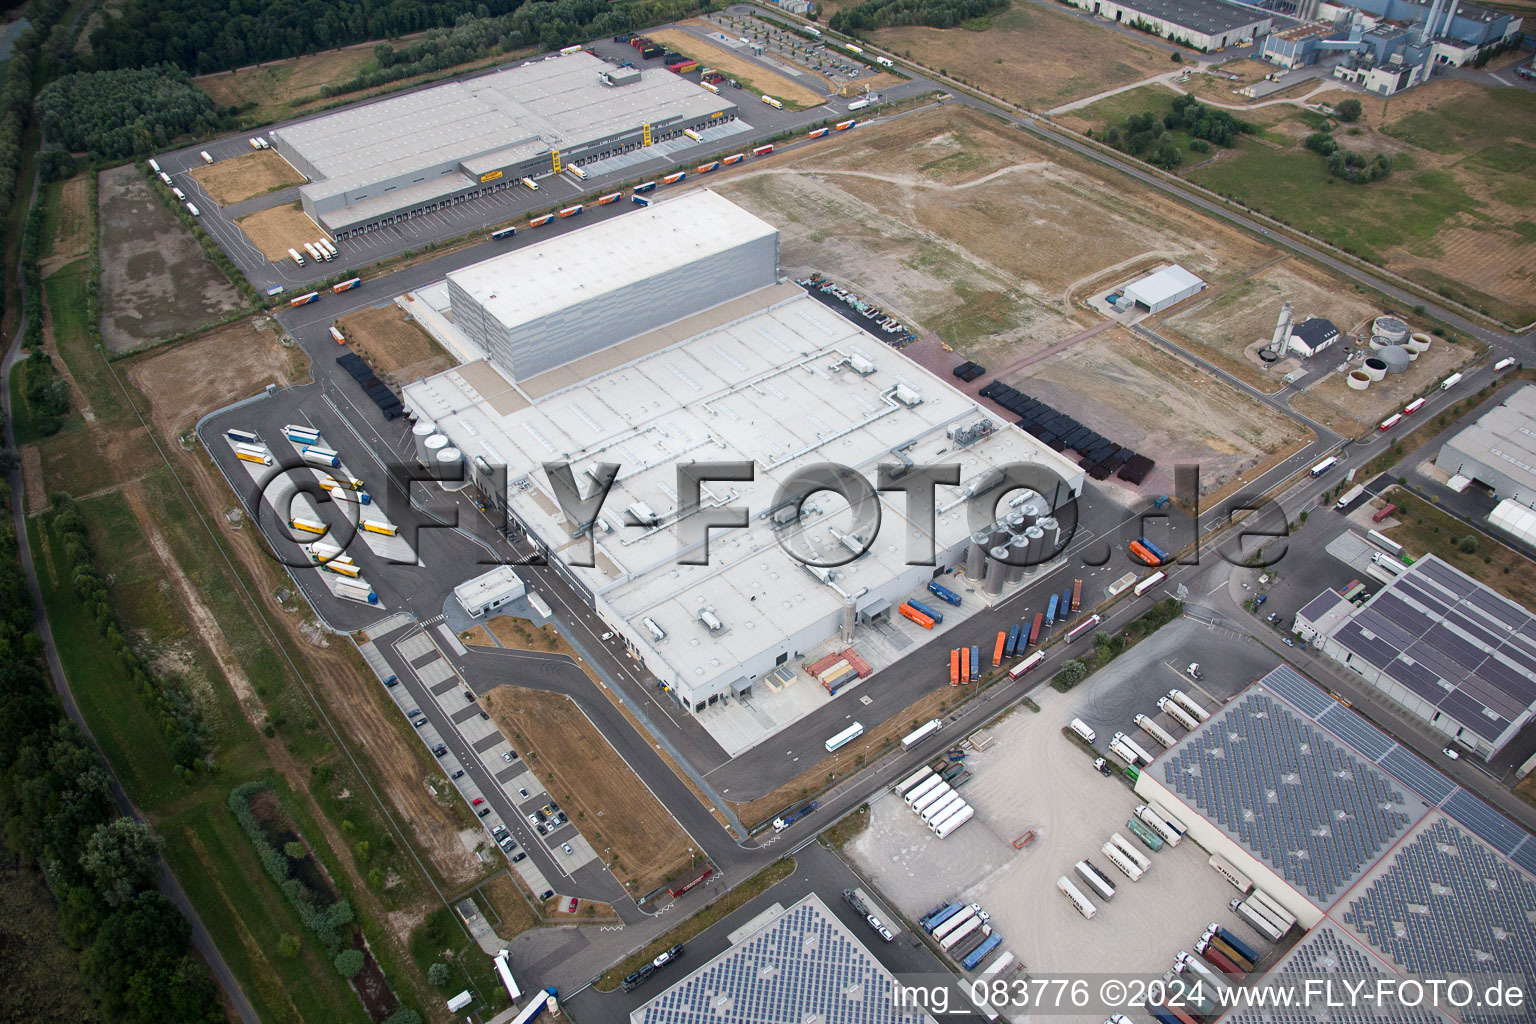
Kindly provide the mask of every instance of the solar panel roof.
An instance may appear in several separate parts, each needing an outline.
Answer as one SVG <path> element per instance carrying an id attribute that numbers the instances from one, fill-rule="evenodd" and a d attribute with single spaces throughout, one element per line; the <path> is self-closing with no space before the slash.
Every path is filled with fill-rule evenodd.
<path id="1" fill-rule="evenodd" d="M 630 1014 L 631 1024 L 798 1024 L 804 1020 L 822 1024 L 933 1024 L 932 1017 L 918 1009 L 896 1007 L 894 996 L 895 979 L 813 892 L 793 905 L 754 934 L 744 938 Z"/>

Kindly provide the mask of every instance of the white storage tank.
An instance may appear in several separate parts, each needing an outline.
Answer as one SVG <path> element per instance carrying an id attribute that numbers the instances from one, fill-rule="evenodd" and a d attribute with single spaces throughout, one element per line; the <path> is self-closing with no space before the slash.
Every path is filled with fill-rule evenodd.
<path id="1" fill-rule="evenodd" d="M 1376 355 L 1365 359 L 1362 368 L 1363 372 L 1373 381 L 1380 381 L 1387 375 L 1388 364 Z"/>
<path id="2" fill-rule="evenodd" d="M 417 421 L 412 427 L 412 438 L 418 461 L 424 465 L 430 465 L 430 457 L 425 445 L 426 440 L 437 432 L 436 424 L 429 420 L 423 419 Z"/>
<path id="3" fill-rule="evenodd" d="M 1409 326 L 1398 318 L 1391 316 L 1382 316 L 1376 318 L 1373 322 L 1372 328 L 1373 334 L 1381 335 L 1389 339 L 1392 344 L 1401 344 L 1409 338 Z"/>
<path id="4" fill-rule="evenodd" d="M 1348 375 L 1347 380 L 1348 386 L 1352 389 L 1359 391 L 1363 391 L 1367 389 L 1371 382 L 1371 378 L 1362 370 L 1352 370 Z"/>

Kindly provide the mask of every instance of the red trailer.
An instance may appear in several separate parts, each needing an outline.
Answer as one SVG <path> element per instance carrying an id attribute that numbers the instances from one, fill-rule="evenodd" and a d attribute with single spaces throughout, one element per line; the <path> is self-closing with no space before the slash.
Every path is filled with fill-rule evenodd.
<path id="1" fill-rule="evenodd" d="M 1396 504 L 1388 504 L 1372 516 L 1372 522 L 1378 524 L 1393 514 L 1397 509 Z"/>
<path id="2" fill-rule="evenodd" d="M 1080 610 L 1083 582 L 1081 579 L 1074 579 L 1071 600 L 1070 610 L 1075 613 Z"/>
<path id="3" fill-rule="evenodd" d="M 1038 644 L 1041 631 L 1043 626 L 1044 618 L 1043 613 L 1036 613 L 1029 635 L 1028 645 L 1031 646 Z"/>

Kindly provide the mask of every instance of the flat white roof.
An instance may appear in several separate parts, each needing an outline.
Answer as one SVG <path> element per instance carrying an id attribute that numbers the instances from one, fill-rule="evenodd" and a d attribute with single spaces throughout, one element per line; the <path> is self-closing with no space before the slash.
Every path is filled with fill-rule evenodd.
<path id="1" fill-rule="evenodd" d="M 495 601 L 505 595 L 516 597 L 524 594 L 524 583 L 511 566 L 498 566 L 490 571 L 456 586 L 454 592 L 456 599 L 468 610 Z"/>
<path id="2" fill-rule="evenodd" d="M 781 482 L 806 465 L 829 462 L 849 466 L 874 485 L 878 463 L 898 461 L 896 446 L 916 463 L 960 464 L 960 486 L 937 486 L 937 551 L 944 552 L 970 535 L 964 487 L 1002 464 L 1033 461 L 1048 466 L 1078 491 L 1084 474 L 1074 463 L 988 411 L 898 351 L 891 349 L 792 285 L 762 289 L 755 310 L 744 300 L 723 304 L 718 322 L 706 323 L 708 311 L 682 323 L 701 323 L 690 336 L 649 348 L 647 339 L 676 329 L 663 328 L 563 367 L 568 387 L 505 404 L 492 393 L 482 362 L 406 385 L 406 401 L 420 416 L 433 420 L 466 454 L 508 467 L 509 502 L 516 513 L 564 557 L 575 544 L 542 470 L 544 461 L 570 461 L 580 483 L 590 485 L 585 469 L 598 462 L 619 462 L 622 467 L 600 515 L 613 529 L 595 528 L 596 567 L 571 569 L 638 636 L 650 636 L 642 620 L 651 617 L 669 636 L 653 648 L 670 665 L 673 681 L 695 687 L 727 677 L 746 661 L 842 611 L 843 598 L 783 550 L 765 518 Z M 748 528 L 711 532 L 708 566 L 679 563 L 677 466 L 688 461 L 752 461 L 755 480 L 706 484 L 705 502 L 748 507 Z M 888 586 L 907 571 L 905 539 L 914 530 L 900 495 L 882 497 L 880 536 L 864 556 L 837 569 L 837 586 L 850 593 Z M 851 526 L 840 497 L 812 496 L 806 536 L 827 562 L 842 549 L 833 531 Z M 946 426 L 975 424 L 984 417 L 994 421 L 991 436 L 962 448 L 946 435 Z M 661 528 L 626 527 L 625 509 L 641 501 L 661 517 Z M 910 408 L 892 397 L 899 384 L 920 393 L 923 402 Z M 846 360 L 860 353 L 876 366 L 862 377 Z M 725 628 L 712 634 L 697 616 L 709 609 Z M 628 349 L 640 354 L 616 363 L 614 353 Z"/>
<path id="3" fill-rule="evenodd" d="M 488 314 L 509 329 L 739 246 L 744 241 L 775 235 L 777 229 L 708 189 L 694 191 L 662 203 L 592 224 L 559 237 L 558 244 L 533 245 L 500 255 L 447 275 L 449 281 L 469 294 Z"/>
<path id="4" fill-rule="evenodd" d="M 1152 307 L 1171 298 L 1192 287 L 1205 284 L 1202 279 L 1178 265 L 1171 265 L 1132 283 L 1124 293 L 1131 298 Z"/>

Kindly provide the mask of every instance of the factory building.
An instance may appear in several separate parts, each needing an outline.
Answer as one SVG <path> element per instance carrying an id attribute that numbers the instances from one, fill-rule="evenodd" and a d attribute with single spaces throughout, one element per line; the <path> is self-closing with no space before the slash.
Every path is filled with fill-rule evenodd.
<path id="1" fill-rule="evenodd" d="M 681 134 L 685 129 L 701 130 L 736 119 L 735 105 L 664 70 L 617 68 L 584 51 L 555 57 L 362 104 L 272 130 L 267 135 L 276 151 L 310 180 L 299 192 L 304 212 L 338 240 L 498 190 L 581 163 L 637 149 Z"/>
<path id="2" fill-rule="evenodd" d="M 1528 611 L 1433 555 L 1424 555 L 1358 608 L 1330 588 L 1312 600 L 1295 617 L 1295 631 L 1325 654 L 1457 744 L 1488 759 L 1508 744 L 1536 712 L 1536 620 Z"/>
<path id="3" fill-rule="evenodd" d="M 1217 0 L 1069 0 L 1073 5 L 1107 19 L 1141 29 L 1204 52 L 1210 52 L 1251 41 L 1270 32 L 1275 25 L 1275 16 L 1256 7 Z"/>
<path id="4" fill-rule="evenodd" d="M 1288 666 L 1280 666 L 1221 706 L 1142 771 L 1134 789 L 1154 812 L 1173 816 L 1186 830 L 1184 839 L 1226 859 L 1263 893 L 1290 913 L 1307 933 L 1256 985 L 1281 985 L 1298 977 L 1413 978 L 1511 974 L 1528 986 L 1536 959 L 1536 839 Z M 1372 1013 L 1277 1012 L 1256 998 L 1249 1007 L 1236 1007 L 1223 1019 L 1245 1024 L 1302 1019 L 1366 1020 Z M 1387 1016 L 1404 1022 L 1456 1020 L 1493 1024 L 1498 1013 L 1394 1011 Z"/>
<path id="5" fill-rule="evenodd" d="M 1436 467 L 1449 474 L 1476 482 L 1500 498 L 1536 509 L 1536 385 L 1527 385 L 1510 394 L 1505 400 L 1445 442 L 1435 460 Z"/>
<path id="6" fill-rule="evenodd" d="M 1034 571 L 976 558 L 976 532 L 1006 512 L 1040 535 L 1039 551 L 1068 536 L 1049 514 L 1083 489 L 1084 470 L 1011 424 L 996 422 L 970 398 L 791 285 L 765 278 L 777 249 L 776 232 L 706 189 L 529 246 L 523 259 L 563 267 L 587 253 L 632 249 L 653 262 L 651 279 L 632 267 L 603 282 L 599 295 L 683 292 L 675 281 L 708 282 L 691 295 L 676 294 L 638 318 L 612 318 L 591 332 L 579 321 L 594 292 L 580 275 L 542 276 L 533 316 L 507 355 L 476 355 L 472 340 L 447 343 L 465 354 L 464 365 L 404 387 L 419 433 L 454 452 L 474 484 L 596 610 L 680 706 L 696 714 L 750 692 L 757 682 L 828 640 L 890 619 L 906 596 L 948 568 L 964 564 L 991 595 Z M 879 498 L 880 526 L 854 520 L 845 501 L 819 488 L 807 498 L 797 473 L 830 462 L 874 486 L 880 465 L 958 464 L 959 485 L 937 484 L 934 522 L 911 516 L 901 495 Z M 568 463 L 580 494 L 591 497 L 610 464 L 617 474 L 597 517 L 574 523 L 561 509 L 544 464 Z M 685 499 L 679 468 L 708 463 L 745 463 L 751 477 L 703 482 L 697 504 Z M 1038 481 L 1032 518 L 1015 508 L 1027 491 L 1003 484 L 1005 468 L 1021 464 Z M 742 509 L 747 525 L 693 536 L 697 516 Z M 670 259 L 653 240 L 685 235 L 695 246 Z M 1005 530 L 981 534 L 982 556 L 1009 541 Z M 933 548 L 934 564 L 909 564 L 910 544 Z"/>
<path id="7" fill-rule="evenodd" d="M 1132 283 L 1125 288 L 1124 297 L 1138 307 L 1154 313 L 1167 309 L 1205 289 L 1207 284 L 1197 276 L 1178 265 L 1170 265 Z"/>
<path id="8" fill-rule="evenodd" d="M 1330 347 L 1338 341 L 1341 335 L 1336 325 L 1326 318 L 1311 317 L 1293 325 L 1289 338 L 1288 347 L 1291 352 L 1309 358 Z"/>

